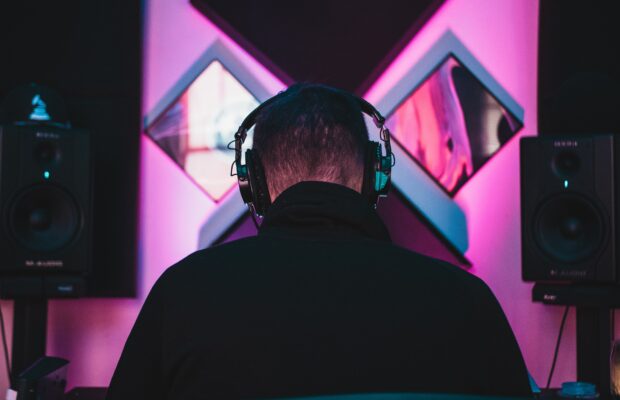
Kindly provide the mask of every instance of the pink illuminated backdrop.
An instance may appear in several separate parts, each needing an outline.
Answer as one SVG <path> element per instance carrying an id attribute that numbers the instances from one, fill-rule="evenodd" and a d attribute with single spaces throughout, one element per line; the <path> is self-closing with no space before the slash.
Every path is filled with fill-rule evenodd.
<path id="1" fill-rule="evenodd" d="M 236 185 L 236 178 L 229 174 L 235 155 L 226 147 L 234 138 L 234 134 L 246 115 L 259 104 L 255 97 L 218 61 L 214 59 L 186 89 L 179 98 L 175 101 L 146 129 L 146 133 L 212 198 L 216 201 L 220 200 L 228 191 Z M 246 142 L 251 146 L 251 136 Z"/>
<path id="2" fill-rule="evenodd" d="M 521 281 L 519 175 L 519 135 L 537 135 L 537 78 L 538 2 L 473 0 L 448 0 L 425 25 L 363 96 L 376 105 L 386 98 L 393 88 L 403 84 L 403 80 L 447 32 L 452 32 L 492 76 L 523 109 L 523 128 L 510 142 L 455 195 L 454 201 L 465 215 L 468 244 L 465 254 L 473 266 L 470 271 L 485 281 L 496 295 L 506 314 L 520 346 L 530 373 L 538 383 L 546 382 L 563 309 L 545 306 L 531 301 L 531 284 Z M 552 385 L 557 387 L 561 382 L 576 379 L 574 313 L 569 313 Z M 412 191 L 419 189 L 403 180 L 402 186 Z M 433 197 L 428 203 L 448 201 L 440 197 Z M 459 335 L 455 331 L 454 339 L 459 341 Z M 402 163 L 402 157 L 397 159 L 397 166 Z"/>
<path id="3" fill-rule="evenodd" d="M 506 0 L 447 0 L 363 96 L 376 106 L 395 86 L 403 84 L 403 79 L 447 31 L 453 32 L 524 110 L 523 129 L 461 188 L 453 199 L 438 197 L 432 201 L 454 203 L 461 214 L 469 241 L 461 245 L 473 266 L 470 271 L 484 280 L 497 296 L 515 333 L 530 372 L 539 383 L 544 381 L 549 370 L 562 310 L 531 303 L 531 285 L 522 282 L 520 276 L 520 240 L 518 136 L 537 134 L 536 107 L 538 16 L 538 1 Z M 214 216 L 218 205 L 187 178 L 174 161 L 151 140 L 145 137 L 142 141 L 140 196 L 140 250 L 139 269 L 140 295 L 138 299 L 55 300 L 50 303 L 48 333 L 48 354 L 70 359 L 69 386 L 107 386 L 125 341 L 146 294 L 157 278 L 170 265 L 198 248 L 197 236 L 202 229 L 210 230 L 209 220 Z M 199 13 L 185 0 L 150 0 L 145 2 L 144 111 L 145 116 L 213 42 L 220 41 L 234 53 L 271 94 L 277 93 L 284 85 Z M 557 386 L 563 381 L 575 379 L 575 349 L 574 316 L 571 312 L 568 320 L 552 385 Z M 220 206 L 224 206 L 228 198 L 239 202 L 235 190 L 223 196 Z M 394 171 L 401 176 L 399 185 L 404 188 L 412 185 L 403 172 Z M 0 372 L 2 389 L 6 387 L 5 375 Z M 399 159 L 396 168 L 407 164 Z M 454 340 L 460 340 L 459 333 L 454 331 Z M 8 311 L 9 303 L 3 302 L 3 309 Z M 409 187 L 412 192 L 423 188 Z M 397 235 L 409 235 L 404 230 Z M 7 329 L 12 329 L 9 317 Z"/>
<path id="4" fill-rule="evenodd" d="M 485 88 L 467 68 L 460 64 L 453 56 L 449 56 L 405 99 L 387 119 L 387 124 L 395 140 L 451 195 L 457 192 L 482 165 L 492 156 L 520 129 L 522 124 L 504 107 Z"/>

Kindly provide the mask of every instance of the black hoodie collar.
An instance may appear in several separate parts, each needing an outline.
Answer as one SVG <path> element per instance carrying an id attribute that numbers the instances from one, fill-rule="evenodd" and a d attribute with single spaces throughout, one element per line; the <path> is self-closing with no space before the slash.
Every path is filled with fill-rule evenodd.
<path id="1" fill-rule="evenodd" d="M 383 241 L 391 241 L 388 231 L 374 209 L 361 194 L 347 187 L 333 183 L 310 181 L 306 181 L 293 185 L 280 194 L 269 208 L 259 230 L 259 235 L 284 233 L 315 237 L 356 237 L 360 236 Z"/>

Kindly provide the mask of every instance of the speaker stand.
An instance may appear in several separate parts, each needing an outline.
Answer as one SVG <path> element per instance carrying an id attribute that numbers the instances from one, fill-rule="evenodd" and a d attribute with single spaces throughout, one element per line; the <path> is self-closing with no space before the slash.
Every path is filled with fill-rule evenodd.
<path id="1" fill-rule="evenodd" d="M 47 320 L 47 309 L 48 301 L 44 298 L 25 298 L 14 300 L 14 306 L 12 352 L 12 369 L 11 386 L 15 387 L 16 380 L 19 374 L 41 357 L 45 356 L 46 346 Z"/>
<path id="2" fill-rule="evenodd" d="M 609 285 L 546 284 L 536 283 L 533 289 L 533 300 L 551 305 L 567 305 L 576 306 L 577 380 L 593 383 L 597 386 L 602 400 L 611 399 L 610 364 L 611 343 L 614 339 L 613 324 L 614 309 L 620 308 L 620 287 Z"/>
<path id="3" fill-rule="evenodd" d="M 613 309 L 606 307 L 584 307 L 576 306 L 577 354 L 577 376 L 579 381 L 583 381 L 595 383 L 600 391 L 601 399 L 610 398 L 611 391 L 610 372 L 610 365 L 611 343 L 614 338 L 613 327 Z"/>

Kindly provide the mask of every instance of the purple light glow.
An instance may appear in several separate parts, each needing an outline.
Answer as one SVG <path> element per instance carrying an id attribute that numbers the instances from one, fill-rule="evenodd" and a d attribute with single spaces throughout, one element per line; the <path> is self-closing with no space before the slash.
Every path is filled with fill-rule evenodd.
<path id="1" fill-rule="evenodd" d="M 482 166 L 521 128 L 521 123 L 503 106 L 488 91 L 468 68 L 458 62 L 453 56 L 449 56 L 400 104 L 387 120 L 387 124 L 394 138 L 450 195 L 454 195 L 469 179 Z"/>
<path id="2" fill-rule="evenodd" d="M 521 282 L 519 178 L 518 140 L 513 139 L 459 191 L 454 200 L 465 214 L 469 247 L 465 255 L 473 264 L 472 272 L 484 280 L 492 289 L 502 305 L 520 345 L 530 372 L 539 383 L 545 381 L 550 362 L 561 311 L 531 302 L 531 285 Z M 447 31 L 453 32 L 524 110 L 523 129 L 518 135 L 535 135 L 537 131 L 536 111 L 537 107 L 536 81 L 537 75 L 538 1 L 526 2 L 515 0 L 497 2 L 485 0 L 449 0 L 443 5 L 371 87 L 364 97 L 373 104 L 379 103 L 404 77 Z M 561 382 L 575 379 L 575 337 L 570 325 L 575 322 L 569 317 L 560 353 L 562 359 L 558 362 L 552 386 Z"/>
<path id="3" fill-rule="evenodd" d="M 153 141 L 143 136 L 141 142 L 140 209 L 138 284 L 138 299 L 100 299 L 52 301 L 49 306 L 48 339 L 47 354 L 70 359 L 67 389 L 77 386 L 107 386 L 134 321 L 147 293 L 164 270 L 198 248 L 198 237 L 203 224 L 215 215 L 220 207 L 232 202 L 242 207 L 237 191 L 232 190 L 223 196 L 219 206 L 193 183 Z M 148 1 L 146 7 L 146 19 L 143 90 L 143 115 L 147 115 L 205 51 L 216 42 L 225 47 L 271 95 L 283 89 L 285 85 L 184 0 L 169 1 Z"/>
<path id="4" fill-rule="evenodd" d="M 237 185 L 236 178 L 230 175 L 230 169 L 234 159 L 234 154 L 227 146 L 234 138 L 234 134 L 246 115 L 257 106 L 258 102 L 248 90 L 218 61 L 214 59 L 171 105 L 148 127 L 146 132 L 187 174 L 199 186 L 217 203 L 230 190 Z M 251 147 L 251 137 L 245 142 Z"/>
<path id="5" fill-rule="evenodd" d="M 143 137 L 142 145 L 139 280 L 141 287 L 139 299 L 54 301 L 50 303 L 47 354 L 70 358 L 69 386 L 106 386 L 146 293 L 165 268 L 197 248 L 196 239 L 202 223 L 217 210 L 213 201 L 188 180 L 175 164 L 152 142 Z M 539 383 L 544 380 L 550 364 L 561 311 L 530 302 L 530 284 L 520 283 L 518 149 L 517 140 L 513 140 L 456 195 L 455 200 L 466 215 L 468 235 L 471 239 L 466 256 L 474 263 L 473 271 L 490 285 L 501 303 L 515 332 L 531 373 Z M 525 110 L 524 134 L 536 134 L 536 106 L 538 1 L 506 0 L 447 0 L 366 94 L 365 98 L 375 104 L 393 87 L 447 30 L 453 31 Z M 241 59 L 272 93 L 277 93 L 283 85 L 184 0 L 147 1 L 144 67 L 144 114 L 151 110 L 187 69 L 215 40 L 221 40 Z M 568 321 L 553 384 L 575 379 L 575 337 L 572 316 Z"/>

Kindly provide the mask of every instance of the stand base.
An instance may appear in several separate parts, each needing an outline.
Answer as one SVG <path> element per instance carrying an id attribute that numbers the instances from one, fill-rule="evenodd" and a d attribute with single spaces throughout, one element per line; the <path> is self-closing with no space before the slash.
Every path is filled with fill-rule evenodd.
<path id="1" fill-rule="evenodd" d="M 611 344 L 614 339 L 613 324 L 613 318 L 614 308 L 620 308 L 620 287 L 607 285 L 564 284 L 538 284 L 534 286 L 532 294 L 533 301 L 553 305 L 571 305 L 576 306 L 577 344 L 577 380 L 593 383 L 597 386 L 601 400 L 611 399 L 610 364 Z"/>
<path id="2" fill-rule="evenodd" d="M 533 288 L 532 295 L 533 301 L 553 305 L 569 305 L 589 307 L 620 308 L 620 286 L 614 285 L 597 285 L 575 284 L 560 284 L 536 283 Z"/>

